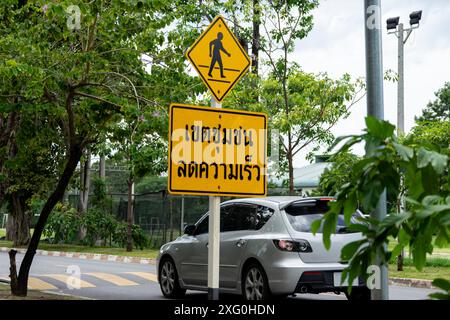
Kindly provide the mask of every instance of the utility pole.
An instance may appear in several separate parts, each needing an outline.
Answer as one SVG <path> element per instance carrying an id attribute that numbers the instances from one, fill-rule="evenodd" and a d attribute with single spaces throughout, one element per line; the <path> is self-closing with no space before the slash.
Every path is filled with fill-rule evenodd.
<path id="1" fill-rule="evenodd" d="M 381 0 L 364 0 L 365 28 L 366 71 L 367 91 L 367 115 L 375 117 L 379 119 L 384 119 L 383 67 L 382 58 L 381 12 Z M 371 294 L 373 300 L 388 300 L 388 272 L 386 264 L 382 263 L 380 255 L 378 254 L 373 264 L 378 266 L 380 278 L 380 287 L 373 289 Z M 384 191 L 381 195 L 375 210 L 370 214 L 372 218 L 379 221 L 385 218 L 386 214 L 386 192 Z"/>

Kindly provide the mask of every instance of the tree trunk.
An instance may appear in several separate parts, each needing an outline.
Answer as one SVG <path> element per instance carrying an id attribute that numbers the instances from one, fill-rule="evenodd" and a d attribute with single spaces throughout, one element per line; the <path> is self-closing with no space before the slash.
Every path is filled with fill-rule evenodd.
<path id="1" fill-rule="evenodd" d="M 99 167 L 99 176 L 101 179 L 105 179 L 106 177 L 106 169 L 105 171 L 106 164 L 105 166 L 106 160 L 104 155 L 100 156 Z"/>
<path id="2" fill-rule="evenodd" d="M 132 230 L 133 220 L 133 206 L 134 196 L 133 197 L 134 190 L 134 181 L 129 179 L 128 184 L 128 195 L 127 216 L 127 245 L 126 250 L 127 252 L 131 252 L 133 248 Z"/>
<path id="3" fill-rule="evenodd" d="M 42 209 L 38 220 L 35 226 L 33 234 L 27 250 L 21 264 L 19 274 L 17 278 L 17 283 L 14 287 L 11 281 L 11 293 L 16 296 L 26 296 L 27 294 L 28 279 L 30 268 L 40 240 L 45 225 L 51 212 L 57 203 L 62 200 L 64 193 L 77 166 L 82 154 L 81 146 L 77 145 L 73 145 L 70 149 L 69 156 L 63 172 L 56 187 L 46 202 Z M 14 268 L 12 264 L 10 268 Z M 15 276 L 13 273 L 11 276 Z"/>
<path id="4" fill-rule="evenodd" d="M 27 206 L 26 202 L 30 198 L 20 188 L 19 189 L 11 193 L 8 197 L 10 215 L 8 217 L 6 240 L 13 241 L 14 246 L 27 245 L 30 239 L 29 222 L 29 218 L 27 214 Z M 12 134 L 9 144 L 9 148 L 8 159 L 14 159 L 18 153 L 18 146 L 15 139 L 14 134 Z"/>
<path id="5" fill-rule="evenodd" d="M 173 202 L 171 198 L 169 198 L 169 232 L 169 236 L 170 242 L 173 241 Z"/>
<path id="6" fill-rule="evenodd" d="M 79 213 L 81 216 L 85 214 L 88 208 L 89 194 L 90 190 L 91 166 L 91 152 L 88 150 L 86 153 L 86 158 L 82 165 L 80 163 L 80 188 L 79 209 Z M 81 226 L 78 232 L 78 240 L 81 241 L 86 237 L 86 227 Z"/>
<path id="7" fill-rule="evenodd" d="M 18 284 L 17 273 L 16 260 L 15 258 L 17 251 L 13 249 L 11 249 L 8 254 L 9 254 L 10 266 L 10 281 L 11 291 L 13 292 L 18 290 Z"/>
<path id="8" fill-rule="evenodd" d="M 403 271 L 404 259 L 404 249 L 402 249 L 400 253 L 397 257 L 397 271 Z M 401 198 L 402 196 L 400 195 L 397 200 L 397 213 L 401 213 L 401 205 L 402 200 Z"/>
<path id="9" fill-rule="evenodd" d="M 24 246 L 28 245 L 31 237 L 30 232 L 30 220 L 26 212 L 26 199 L 15 193 L 11 194 L 11 211 L 8 220 L 6 228 L 6 240 L 13 241 L 13 246 Z"/>
<path id="10" fill-rule="evenodd" d="M 80 187 L 79 212 L 80 214 L 84 214 L 87 210 L 88 205 L 90 188 L 91 173 L 91 152 L 87 151 L 86 155 L 86 159 L 81 167 L 80 178 Z"/>
<path id="11" fill-rule="evenodd" d="M 292 138 L 290 132 L 288 134 L 288 146 L 287 157 L 288 161 L 289 181 L 289 193 L 290 195 L 294 195 L 294 174 L 293 161 L 292 142 Z"/>
<path id="12" fill-rule="evenodd" d="M 259 60 L 260 40 L 260 26 L 261 22 L 260 17 L 260 13 L 259 0 L 253 0 L 253 27 L 252 50 L 252 73 L 256 75 L 258 75 Z"/>

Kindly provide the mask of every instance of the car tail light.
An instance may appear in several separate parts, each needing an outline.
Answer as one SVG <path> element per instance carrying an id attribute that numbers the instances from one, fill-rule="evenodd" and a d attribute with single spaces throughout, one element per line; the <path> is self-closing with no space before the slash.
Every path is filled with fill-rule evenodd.
<path id="1" fill-rule="evenodd" d="M 274 243 L 277 248 L 283 251 L 294 252 L 312 252 L 312 250 L 311 246 L 308 241 L 304 240 L 294 240 L 296 241 L 288 240 L 281 239 L 279 240 L 273 240 Z"/>

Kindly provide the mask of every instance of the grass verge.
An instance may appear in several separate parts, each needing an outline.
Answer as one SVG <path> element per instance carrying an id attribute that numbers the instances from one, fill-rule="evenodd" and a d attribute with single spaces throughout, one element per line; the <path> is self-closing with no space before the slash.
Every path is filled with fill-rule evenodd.
<path id="1" fill-rule="evenodd" d="M 403 271 L 397 271 L 397 266 L 392 264 L 389 267 L 389 277 L 404 278 L 420 279 L 429 280 L 433 280 L 437 278 L 441 278 L 450 279 L 450 268 L 446 267 L 425 267 L 422 271 L 418 271 L 415 267 L 411 266 L 404 266 Z"/>
<path id="2" fill-rule="evenodd" d="M 35 290 L 28 290 L 27 297 L 20 297 L 12 296 L 10 290 L 10 286 L 6 284 L 0 284 L 0 300 L 79 300 L 79 298 L 67 295 L 61 295 L 51 294 Z"/>

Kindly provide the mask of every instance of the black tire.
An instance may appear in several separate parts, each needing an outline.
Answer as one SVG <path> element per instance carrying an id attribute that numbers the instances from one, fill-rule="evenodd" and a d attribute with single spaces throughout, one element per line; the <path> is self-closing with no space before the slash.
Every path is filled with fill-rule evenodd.
<path id="1" fill-rule="evenodd" d="M 252 263 L 246 267 L 243 273 L 242 280 L 242 292 L 244 300 L 267 300 L 271 298 L 271 294 L 266 274 L 262 267 L 257 263 Z"/>
<path id="2" fill-rule="evenodd" d="M 352 289 L 351 294 L 348 294 L 348 292 L 345 292 L 345 294 L 348 300 L 351 301 L 370 301 L 371 299 L 371 291 L 366 287 L 357 287 Z"/>
<path id="3" fill-rule="evenodd" d="M 179 298 L 183 298 L 186 292 L 186 289 L 182 289 L 179 283 L 179 279 L 175 264 L 171 258 L 165 258 L 160 262 L 159 271 L 159 279 L 160 287 L 161 291 L 166 298 L 175 299 Z"/>

